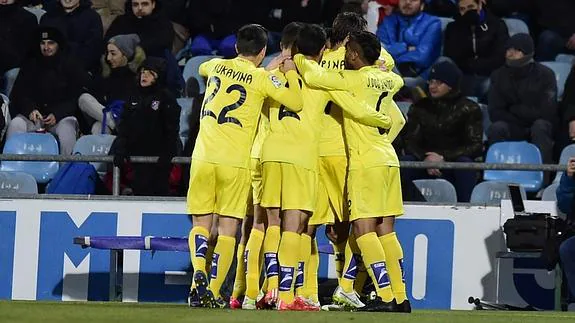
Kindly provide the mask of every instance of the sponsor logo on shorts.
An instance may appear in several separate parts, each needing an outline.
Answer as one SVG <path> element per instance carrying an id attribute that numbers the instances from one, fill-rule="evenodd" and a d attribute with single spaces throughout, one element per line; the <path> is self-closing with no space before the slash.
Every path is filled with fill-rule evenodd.
<path id="1" fill-rule="evenodd" d="M 371 266 L 379 288 L 383 288 L 388 286 L 390 285 L 390 281 L 386 266 L 384 262 L 380 262 L 372 264 L 371 265 Z"/>
<path id="2" fill-rule="evenodd" d="M 196 248 L 195 252 L 195 256 L 197 257 L 201 257 L 205 259 L 208 248 L 208 241 L 207 237 L 200 235 L 195 235 L 195 248 Z"/>
<path id="3" fill-rule="evenodd" d="M 279 291 L 290 291 L 291 289 L 292 284 L 294 276 L 294 268 L 292 267 L 283 267 L 283 265 L 280 269 L 280 274 Z"/>
<path id="4" fill-rule="evenodd" d="M 358 264 L 357 257 L 358 258 L 356 254 L 353 254 L 353 255 L 350 260 L 350 262 L 348 268 L 344 274 L 344 278 L 352 280 L 355 280 L 357 276 L 358 270 L 357 262 Z"/>
<path id="5" fill-rule="evenodd" d="M 217 278 L 218 265 L 219 261 L 219 257 L 220 255 L 216 253 L 214 253 L 211 264 L 210 278 L 213 279 Z"/>
<path id="6" fill-rule="evenodd" d="M 265 265 L 266 269 L 266 277 L 278 276 L 279 274 L 279 267 L 277 259 L 277 254 L 275 253 L 265 253 L 264 256 Z"/>
<path id="7" fill-rule="evenodd" d="M 295 287 L 298 288 L 303 287 L 304 283 L 304 264 L 303 262 L 299 262 L 298 267 L 295 283 Z"/>

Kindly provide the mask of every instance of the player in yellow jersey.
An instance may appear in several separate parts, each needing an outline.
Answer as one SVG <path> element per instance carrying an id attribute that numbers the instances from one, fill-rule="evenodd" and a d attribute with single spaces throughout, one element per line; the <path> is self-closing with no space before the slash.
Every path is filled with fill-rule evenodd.
<path id="1" fill-rule="evenodd" d="M 297 112 L 302 109 L 301 90 L 297 87 L 286 88 L 282 82 L 262 68 L 258 68 L 266 54 L 267 31 L 259 25 L 246 25 L 238 30 L 236 47 L 239 57 L 232 59 L 213 59 L 201 65 L 199 69 L 200 74 L 208 79 L 207 89 L 201 112 L 200 129 L 192 157 L 187 205 L 188 213 L 193 216 L 193 227 L 189 236 L 192 265 L 195 271 L 193 277 L 198 295 L 203 306 L 210 307 L 222 307 L 226 305 L 220 296 L 220 290 L 233 259 L 237 226 L 245 216 L 250 185 L 250 153 L 264 99 L 270 97 L 282 103 L 289 109 Z M 212 262 L 209 285 L 206 271 L 205 254 L 207 247 L 207 239 L 212 222 L 212 214 L 218 214 L 218 236 Z M 284 71 L 287 79 L 297 82 L 297 73 L 287 67 Z"/>
<path id="2" fill-rule="evenodd" d="M 402 272 L 402 250 L 393 231 L 394 218 L 403 213 L 398 158 L 391 143 L 405 123 L 401 113 L 393 101 L 393 96 L 403 85 L 401 78 L 394 73 L 382 71 L 376 64 L 381 46 L 376 37 L 367 31 L 352 35 L 346 46 L 345 63 L 350 70 L 331 72 L 310 63 L 297 54 L 294 60 L 306 84 L 328 90 L 349 90 L 357 97 L 369 102 L 374 110 L 383 111 L 394 117 L 390 130 L 367 127 L 355 121 L 344 113 L 344 130 L 349 154 L 348 201 L 353 230 L 353 234 L 348 241 L 349 245 L 356 244 L 373 281 L 378 295 L 375 300 L 369 302 L 359 311 L 395 311 L 410 312 L 410 306 L 405 293 L 405 285 Z M 351 284 L 344 293 L 353 293 Z M 378 233 L 386 231 L 386 235 L 379 237 Z M 340 286 L 346 278 L 342 277 Z"/>

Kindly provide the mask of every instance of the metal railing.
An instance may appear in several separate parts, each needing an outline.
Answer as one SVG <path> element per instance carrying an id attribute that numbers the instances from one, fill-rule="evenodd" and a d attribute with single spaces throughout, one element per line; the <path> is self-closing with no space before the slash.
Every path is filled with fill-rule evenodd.
<path id="1" fill-rule="evenodd" d="M 566 171 L 568 165 L 558 164 L 524 164 L 502 163 L 464 162 L 425 162 L 401 161 L 400 166 L 406 168 L 412 168 L 425 169 L 429 168 L 444 169 L 490 170 L 505 170 L 528 171 L 561 172 Z M 113 163 L 113 156 L 105 155 L 67 155 L 69 156 L 57 155 L 15 154 L 0 154 L 0 161 L 33 161 L 56 162 L 90 162 Z M 120 196 L 120 167 L 113 166 L 113 196 Z M 129 160 L 134 163 L 157 163 L 160 157 L 140 156 L 132 156 Z M 192 161 L 190 157 L 174 157 L 171 162 L 174 164 L 188 164 Z"/>

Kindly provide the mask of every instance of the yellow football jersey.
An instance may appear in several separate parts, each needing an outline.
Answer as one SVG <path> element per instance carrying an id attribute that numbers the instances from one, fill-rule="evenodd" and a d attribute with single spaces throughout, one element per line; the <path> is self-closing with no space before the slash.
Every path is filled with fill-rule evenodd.
<path id="1" fill-rule="evenodd" d="M 208 79 L 206 94 L 201 110 L 200 129 L 193 154 L 192 159 L 218 164 L 223 164 L 235 167 L 249 168 L 250 155 L 260 113 L 265 98 L 270 97 L 286 106 L 289 110 L 300 111 L 302 107 L 301 92 L 299 87 L 286 88 L 282 81 L 262 68 L 257 68 L 252 62 L 240 57 L 232 59 L 213 59 L 200 65 L 199 73 Z M 286 76 L 288 81 L 298 82 L 297 72 L 289 71 Z"/>
<path id="2" fill-rule="evenodd" d="M 335 100 L 343 90 L 350 91 L 359 100 L 363 100 L 370 106 L 372 110 L 395 116 L 395 120 L 391 122 L 387 130 L 375 128 L 357 118 L 344 110 L 344 127 L 349 156 L 349 169 L 357 168 L 360 163 L 363 167 L 386 166 L 399 166 L 398 158 L 392 145 L 392 141 L 397 135 L 405 123 L 405 119 L 393 101 L 393 95 L 404 85 L 401 77 L 395 73 L 382 71 L 378 66 L 367 66 L 357 70 L 329 71 L 302 59 L 296 55 L 295 62 L 304 80 L 311 86 L 328 90 Z"/>
<path id="3" fill-rule="evenodd" d="M 258 125 L 257 130 L 256 136 L 253 143 L 251 153 L 251 158 L 255 158 L 259 159 L 261 158 L 261 154 L 263 143 L 270 131 L 269 113 L 269 109 L 264 100 L 264 106 L 261 113 Z M 268 98 L 266 101 L 270 100 Z"/>

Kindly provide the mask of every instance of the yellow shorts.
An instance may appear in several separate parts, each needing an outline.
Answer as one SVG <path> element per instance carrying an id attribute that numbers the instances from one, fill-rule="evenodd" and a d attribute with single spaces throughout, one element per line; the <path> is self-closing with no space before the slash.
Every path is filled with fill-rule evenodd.
<path id="1" fill-rule="evenodd" d="M 348 203 L 351 221 L 364 218 L 370 218 L 402 215 L 404 211 L 403 206 L 399 167 L 379 166 L 381 167 L 374 167 L 350 170 L 348 177 Z"/>
<path id="2" fill-rule="evenodd" d="M 281 208 L 281 210 L 301 210 L 313 212 L 315 209 L 317 190 L 317 174 L 313 171 L 290 163 L 270 162 L 265 162 L 262 164 L 263 174 L 262 178 L 263 186 L 263 193 L 261 203 L 261 207 L 272 208 Z"/>
<path id="3" fill-rule="evenodd" d="M 341 222 L 345 222 L 349 221 L 349 215 L 345 206 L 345 185 L 347 170 L 347 156 L 326 156 L 319 159 L 319 175 L 316 211 L 311 218 L 309 222 L 310 225 L 333 224 L 336 218 Z"/>
<path id="4" fill-rule="evenodd" d="M 189 214 L 206 214 L 215 213 L 220 215 L 243 219 L 246 214 L 246 209 L 251 186 L 250 185 L 251 178 L 249 169 L 240 168 L 194 160 L 192 160 L 190 174 L 190 182 L 187 197 L 187 210 Z"/>
<path id="5" fill-rule="evenodd" d="M 263 192 L 262 173 L 262 165 L 259 158 L 251 158 L 251 174 L 252 196 L 252 204 L 256 205 L 261 203 L 262 196 Z"/>

